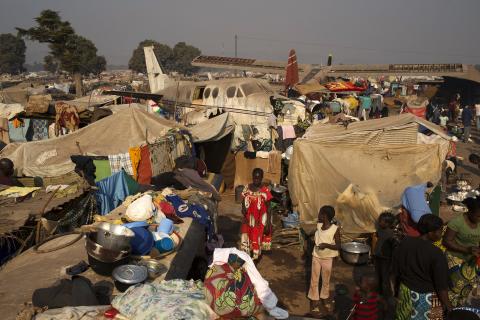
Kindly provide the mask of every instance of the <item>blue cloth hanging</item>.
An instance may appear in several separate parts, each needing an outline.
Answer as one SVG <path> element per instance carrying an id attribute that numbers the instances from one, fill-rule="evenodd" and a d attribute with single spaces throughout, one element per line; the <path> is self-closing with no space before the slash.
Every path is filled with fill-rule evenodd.
<path id="1" fill-rule="evenodd" d="M 96 193 L 97 205 L 100 214 L 104 216 L 119 206 L 125 199 L 125 198 L 134 193 L 129 186 L 127 174 L 123 170 L 117 173 L 116 173 L 109 177 L 104 179 L 97 182 L 96 185 L 98 189 Z"/>

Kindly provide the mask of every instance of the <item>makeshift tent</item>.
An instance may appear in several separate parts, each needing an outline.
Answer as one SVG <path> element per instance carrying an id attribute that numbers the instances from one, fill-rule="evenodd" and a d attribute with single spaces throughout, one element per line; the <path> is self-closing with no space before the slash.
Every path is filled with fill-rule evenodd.
<path id="1" fill-rule="evenodd" d="M 9 158 L 14 162 L 18 175 L 49 177 L 68 173 L 74 169 L 74 165 L 69 156 L 79 154 L 105 156 L 124 152 L 128 152 L 128 148 L 138 146 L 146 142 L 148 136 L 148 142 L 154 142 L 156 138 L 163 136 L 173 127 L 178 127 L 177 124 L 141 110 L 135 108 L 131 108 L 102 119 L 86 127 L 67 135 L 52 139 L 25 143 L 21 144 L 17 143 L 10 144 L 1 151 L 0 156 Z"/>
<path id="2" fill-rule="evenodd" d="M 406 187 L 428 181 L 437 182 L 441 176 L 441 165 L 444 159 L 441 154 L 439 144 L 418 145 L 412 144 L 402 144 L 375 146 L 371 145 L 348 145 L 341 143 L 332 144 L 302 139 L 298 139 L 294 144 L 294 151 L 289 168 L 289 188 L 293 205 L 298 209 L 301 221 L 311 221 L 316 219 L 319 209 L 324 205 L 331 205 L 335 207 L 338 219 L 342 225 L 345 233 L 375 232 L 375 221 L 384 208 L 389 208 L 400 204 L 401 195 Z"/>
<path id="3" fill-rule="evenodd" d="M 428 181 L 437 182 L 441 174 L 441 165 L 449 149 L 450 139 L 441 128 L 425 120 L 410 114 L 404 114 L 398 116 L 352 123 L 347 128 L 339 124 L 321 124 L 310 127 L 302 139 L 297 139 L 289 168 L 289 187 L 293 203 L 297 208 L 303 221 L 315 220 L 320 206 L 331 205 L 336 207 L 337 215 L 343 226 L 345 231 L 353 233 L 374 231 L 374 222 L 384 208 L 399 205 L 402 193 L 406 187 Z M 428 137 L 418 131 L 425 128 L 435 133 Z"/>
<path id="4" fill-rule="evenodd" d="M 417 143 L 417 134 L 419 127 L 423 127 L 431 131 L 445 140 L 450 142 L 451 138 L 446 134 L 442 128 L 424 119 L 417 117 L 412 114 L 403 114 L 401 115 L 352 123 L 346 128 L 342 125 L 320 124 L 312 126 L 305 132 L 304 139 L 326 142 L 338 142 L 347 143 L 355 145 L 360 144 L 394 144 Z"/>

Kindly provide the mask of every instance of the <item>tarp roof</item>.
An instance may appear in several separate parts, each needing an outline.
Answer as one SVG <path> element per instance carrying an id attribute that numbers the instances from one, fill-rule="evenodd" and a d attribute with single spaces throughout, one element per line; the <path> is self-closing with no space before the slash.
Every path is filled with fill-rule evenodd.
<path id="1" fill-rule="evenodd" d="M 408 127 L 414 125 L 418 128 L 418 124 L 447 140 L 451 140 L 451 138 L 444 132 L 442 128 L 426 120 L 409 113 L 399 115 L 365 121 L 350 123 L 347 128 L 340 124 L 319 124 L 311 126 L 305 133 L 304 138 L 311 140 L 326 140 L 335 137 L 345 137 L 345 136 L 376 131 L 385 131 Z"/>
<path id="2" fill-rule="evenodd" d="M 193 141 L 196 143 L 211 141 L 217 141 L 221 139 L 227 135 L 234 130 L 234 124 L 230 118 L 229 113 L 224 113 L 224 114 L 214 117 L 206 121 L 200 123 L 194 126 L 188 128 L 193 137 Z"/>
<path id="3" fill-rule="evenodd" d="M 0 156 L 9 158 L 14 162 L 18 175 L 49 177 L 64 174 L 73 170 L 74 166 L 70 159 L 71 155 L 85 154 L 90 155 L 109 155 L 127 152 L 129 147 L 139 146 L 146 142 L 147 136 L 150 143 L 164 135 L 174 127 L 179 127 L 176 123 L 166 120 L 154 114 L 150 114 L 136 108 L 130 108 L 97 121 L 88 126 L 67 135 L 52 139 L 23 143 L 13 143 L 8 145 L 0 152 Z"/>
<path id="4" fill-rule="evenodd" d="M 86 110 L 87 109 L 91 109 L 92 107 L 99 106 L 115 101 L 119 96 L 113 95 L 101 95 L 97 96 L 86 96 L 76 99 L 67 101 L 63 101 L 68 104 L 75 106 L 77 110 L 77 112 L 82 112 Z"/>

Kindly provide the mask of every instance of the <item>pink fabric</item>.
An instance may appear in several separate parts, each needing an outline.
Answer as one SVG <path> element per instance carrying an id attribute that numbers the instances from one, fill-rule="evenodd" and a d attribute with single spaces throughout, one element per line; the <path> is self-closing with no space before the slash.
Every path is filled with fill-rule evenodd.
<path id="1" fill-rule="evenodd" d="M 291 125 L 284 125 L 286 126 L 282 126 L 283 139 L 287 139 L 296 138 L 295 131 L 294 132 L 294 127 Z"/>

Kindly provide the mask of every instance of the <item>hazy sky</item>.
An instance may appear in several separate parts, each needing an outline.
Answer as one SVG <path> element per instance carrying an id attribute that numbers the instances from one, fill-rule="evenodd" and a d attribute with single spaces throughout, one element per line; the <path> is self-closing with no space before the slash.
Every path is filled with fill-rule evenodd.
<path id="1" fill-rule="evenodd" d="M 0 0 L 0 33 L 14 32 L 16 27 L 29 27 L 34 25 L 33 19 L 44 9 L 52 9 L 60 12 L 62 18 L 70 21 L 77 33 L 93 41 L 101 54 L 105 55 L 109 64 L 127 64 L 133 50 L 143 39 L 153 39 L 172 46 L 179 41 L 184 41 L 201 49 L 204 54 L 234 56 L 234 35 L 238 34 L 238 56 L 265 59 L 286 60 L 290 48 L 296 48 L 299 62 L 310 63 L 325 63 L 327 54 L 333 53 L 335 63 L 442 63 L 447 62 L 480 63 L 480 0 L 249 0 L 44 0 Z M 27 62 L 41 61 L 48 51 L 46 47 L 28 42 L 27 47 Z"/>

